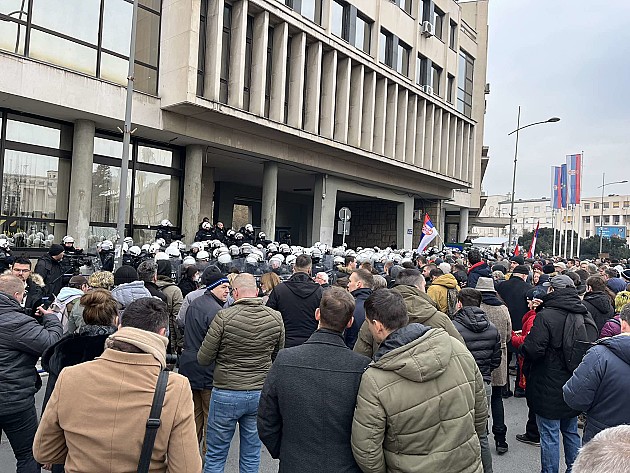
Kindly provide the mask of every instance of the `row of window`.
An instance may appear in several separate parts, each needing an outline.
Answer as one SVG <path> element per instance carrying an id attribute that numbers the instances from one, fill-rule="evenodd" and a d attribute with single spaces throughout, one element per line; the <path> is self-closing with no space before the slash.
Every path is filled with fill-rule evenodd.
<path id="1" fill-rule="evenodd" d="M 612 209 L 626 208 L 630 208 L 630 201 L 626 200 L 624 201 L 612 201 Z M 600 209 L 600 202 L 592 202 L 592 209 Z M 591 208 L 591 203 L 584 203 L 583 205 L 585 211 L 589 211 Z M 603 209 L 606 210 L 610 208 L 610 202 L 603 202 Z"/>
<path id="2" fill-rule="evenodd" d="M 603 224 L 619 225 L 621 221 L 621 215 L 615 215 L 611 216 L 603 216 Z M 593 224 L 600 225 L 600 216 L 593 216 Z M 591 224 L 591 217 L 587 215 L 584 219 L 584 224 Z M 627 221 L 627 216 L 626 219 Z"/>
<path id="3" fill-rule="evenodd" d="M 133 0 L 1 0 L 0 5 L 0 49 L 46 62 L 125 86 L 127 80 Z M 157 95 L 161 0 L 139 0 L 135 61 L 135 90 Z M 72 17 L 68 19 L 68 12 L 72 12 Z"/>
<path id="4" fill-rule="evenodd" d="M 67 224 L 69 191 L 72 161 L 73 128 L 71 124 L 50 121 L 0 110 L 0 122 L 3 131 L 0 141 L 0 232 L 13 239 L 16 247 L 43 248 L 50 244 L 53 234 L 57 242 L 65 233 Z M 147 239 L 161 220 L 166 218 L 176 223 L 179 218 L 182 159 L 180 149 L 147 142 L 134 138 L 132 142 L 127 189 L 128 223 L 134 238 Z M 99 134 L 94 140 L 94 161 L 92 175 L 92 202 L 90 214 L 91 227 L 90 244 L 95 244 L 101 237 L 110 238 L 115 234 L 119 196 L 122 143 L 119 138 Z"/>

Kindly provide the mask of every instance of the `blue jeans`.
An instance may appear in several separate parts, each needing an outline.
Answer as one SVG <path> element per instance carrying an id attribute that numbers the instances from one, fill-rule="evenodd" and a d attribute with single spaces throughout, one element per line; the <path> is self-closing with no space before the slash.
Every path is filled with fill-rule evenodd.
<path id="1" fill-rule="evenodd" d="M 581 445 L 581 441 L 578 432 L 577 417 L 557 420 L 544 418 L 536 414 L 536 421 L 540 433 L 541 455 L 541 473 L 558 473 L 560 460 L 559 449 L 560 433 L 562 432 L 567 473 L 570 473 L 579 449 Z"/>
<path id="2" fill-rule="evenodd" d="M 257 430 L 257 412 L 261 391 L 237 391 L 213 388 L 210 403 L 206 441 L 207 448 L 205 458 L 204 473 L 223 473 L 231 442 L 238 422 L 240 435 L 239 466 L 240 473 L 257 473 L 259 469 L 261 445 Z"/>

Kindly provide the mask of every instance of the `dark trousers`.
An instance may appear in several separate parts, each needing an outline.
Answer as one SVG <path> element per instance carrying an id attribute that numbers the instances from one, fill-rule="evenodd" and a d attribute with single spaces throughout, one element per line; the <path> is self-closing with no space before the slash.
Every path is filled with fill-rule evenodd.
<path id="1" fill-rule="evenodd" d="M 507 429 L 504 418 L 504 410 L 502 394 L 503 388 L 502 386 L 493 386 L 492 389 L 491 400 L 490 404 L 492 417 L 492 432 L 496 442 L 505 442 Z"/>
<path id="2" fill-rule="evenodd" d="M 0 415 L 0 430 L 5 433 L 10 443 L 17 461 L 16 466 L 17 473 L 40 473 L 41 470 L 38 464 L 34 459 L 32 449 L 35 435 L 38 425 L 37 414 L 34 406 L 23 411 L 6 415 Z"/>
<path id="3" fill-rule="evenodd" d="M 536 419 L 536 414 L 530 409 L 528 409 L 528 419 L 526 425 L 526 434 L 530 439 L 538 441 L 540 440 L 540 435 Z"/>

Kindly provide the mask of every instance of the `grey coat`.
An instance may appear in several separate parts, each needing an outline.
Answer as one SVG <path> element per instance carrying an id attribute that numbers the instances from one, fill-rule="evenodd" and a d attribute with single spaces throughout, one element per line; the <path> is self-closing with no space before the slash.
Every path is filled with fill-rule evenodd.
<path id="1" fill-rule="evenodd" d="M 508 340 L 511 340 L 512 326 L 509 311 L 505 305 L 486 304 L 485 302 L 481 304 L 481 308 L 486 314 L 490 322 L 495 325 L 499 333 L 501 341 L 501 363 L 499 367 L 492 371 L 491 378 L 491 386 L 504 386 L 507 382 L 507 364 L 508 360 L 507 347 Z"/>

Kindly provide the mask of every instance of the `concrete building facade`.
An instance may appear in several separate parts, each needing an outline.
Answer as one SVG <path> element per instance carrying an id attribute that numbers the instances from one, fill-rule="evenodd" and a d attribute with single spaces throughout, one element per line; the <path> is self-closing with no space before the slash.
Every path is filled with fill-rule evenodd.
<path id="1" fill-rule="evenodd" d="M 247 214 L 254 226 L 277 238 L 289 232 L 297 244 L 340 243 L 337 227 L 339 207 L 346 206 L 353 210 L 349 243 L 413 248 L 421 234 L 420 216 L 428 211 L 443 235 L 448 215 L 456 217 L 454 231 L 462 241 L 468 234 L 470 212 L 480 209 L 481 182 L 488 157 L 482 158 L 487 58 L 488 1 L 458 2 L 451 0 L 140 0 L 134 80 L 132 148 L 128 184 L 128 234 L 138 241 L 151 239 L 161 219 L 168 218 L 191 240 L 204 215 L 231 227 L 236 215 Z M 122 148 L 121 137 L 132 12 L 132 0 L 10 0 L 0 3 L 0 154 L 0 231 L 35 249 L 45 240 L 59 241 L 65 233 L 75 236 L 78 245 L 90 247 L 100 238 L 114 236 L 117 217 Z"/>

